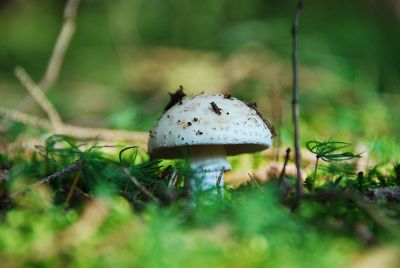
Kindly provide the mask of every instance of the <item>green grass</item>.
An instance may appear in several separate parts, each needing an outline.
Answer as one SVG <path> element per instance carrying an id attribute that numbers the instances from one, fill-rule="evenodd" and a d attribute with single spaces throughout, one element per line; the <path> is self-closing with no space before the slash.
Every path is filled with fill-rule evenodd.
<path id="1" fill-rule="evenodd" d="M 32 192 L 19 201 L 15 208 L 7 214 L 0 226 L 1 241 L 0 246 L 3 264 L 20 267 L 30 266 L 41 267 L 67 266 L 74 267 L 161 267 L 197 267 L 205 265 L 212 267 L 323 267 L 342 266 L 351 260 L 356 251 L 361 246 L 355 241 L 345 237 L 335 237 L 331 234 L 319 231 L 307 225 L 292 214 L 276 200 L 276 194 L 272 192 L 258 193 L 246 192 L 246 198 L 228 208 L 220 204 L 212 204 L 196 207 L 191 213 L 191 217 L 187 218 L 178 204 L 168 208 L 159 208 L 152 205 L 140 214 L 132 211 L 129 203 L 118 197 L 100 197 L 84 206 L 83 212 L 72 210 L 67 211 L 52 205 L 49 193 L 43 189 L 38 193 Z"/>
<path id="2" fill-rule="evenodd" d="M 299 205 L 294 197 L 295 180 L 287 175 L 284 181 L 286 191 L 273 178 L 268 182 L 257 186 L 253 181 L 236 189 L 226 188 L 223 196 L 210 192 L 196 192 L 188 199 L 181 182 L 171 189 L 166 187 L 168 180 L 165 163 L 150 161 L 134 148 L 119 149 L 120 154 L 105 154 L 98 145 L 84 145 L 63 136 L 52 136 L 29 157 L 1 155 L 0 162 L 2 169 L 8 169 L 9 179 L 1 184 L 0 256 L 5 267 L 202 267 L 343 267 L 355 262 L 360 253 L 372 246 L 377 247 L 392 245 L 398 250 L 398 229 L 392 224 L 400 219 L 400 207 L 398 203 L 382 199 L 372 203 L 372 210 L 367 210 L 352 199 L 337 193 L 351 193 L 360 196 L 370 188 L 398 186 L 396 166 L 387 166 L 383 170 L 391 170 L 390 174 L 382 172 L 382 166 L 377 166 L 360 179 L 344 162 L 321 167 L 313 186 Z M 30 187 L 34 182 L 69 166 L 77 160 L 83 161 L 83 167 L 76 172 L 67 173 L 48 184 Z M 158 204 L 129 182 L 129 178 L 120 168 L 128 168 L 130 174 L 159 199 Z M 66 204 L 66 196 L 77 173 L 81 174 L 71 199 Z M 183 164 L 178 162 L 175 166 L 183 177 L 190 175 Z M 373 218 L 377 212 L 383 219 Z"/>

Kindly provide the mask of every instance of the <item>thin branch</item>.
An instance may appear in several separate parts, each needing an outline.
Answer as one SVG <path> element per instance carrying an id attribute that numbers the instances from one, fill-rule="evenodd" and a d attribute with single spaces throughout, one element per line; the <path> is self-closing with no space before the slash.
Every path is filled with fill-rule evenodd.
<path id="1" fill-rule="evenodd" d="M 44 129 L 49 129 L 51 128 L 51 124 L 48 120 L 44 119 L 25 113 L 14 110 L 8 109 L 10 108 L 2 107 L 0 105 L 0 115 L 5 119 L 24 124 L 25 125 L 37 128 Z"/>
<path id="2" fill-rule="evenodd" d="M 75 20 L 80 0 L 68 0 L 65 7 L 64 14 L 64 22 L 48 65 L 47 70 L 39 86 L 33 82 L 33 81 L 24 69 L 16 66 L 15 73 L 17 77 L 30 94 L 46 113 L 50 121 L 18 111 L 9 109 L 4 107 L 0 107 L 0 114 L 6 119 L 22 123 L 34 127 L 44 129 L 51 129 L 58 134 L 64 134 L 75 138 L 82 139 L 119 140 L 137 142 L 146 144 L 148 139 L 147 134 L 143 132 L 93 128 L 89 128 L 71 125 L 63 123 L 57 111 L 52 104 L 47 98 L 44 93 L 48 88 L 52 86 L 57 79 L 63 62 L 66 51 L 70 43 L 75 27 Z M 29 106 L 26 98 L 16 107 L 24 109 Z"/>
<path id="3" fill-rule="evenodd" d="M 64 169 L 53 174 L 47 177 L 32 185 L 32 187 L 34 187 L 45 184 L 48 184 L 54 180 L 67 174 L 72 173 L 79 171 L 83 168 L 84 164 L 82 160 L 78 159 L 80 160 L 77 160 L 70 165 Z"/>
<path id="4" fill-rule="evenodd" d="M 57 127 L 57 129 L 53 131 L 57 134 L 64 135 L 79 139 L 88 140 L 95 140 L 95 139 L 107 141 L 113 141 L 118 140 L 130 142 L 139 143 L 142 145 L 147 144 L 148 136 L 147 132 L 135 131 L 119 130 L 99 128 L 91 128 L 78 126 L 67 124 L 63 124 Z M 41 129 L 51 129 L 52 127 L 50 121 L 25 113 L 13 110 L 0 106 L 0 115 L 6 119 L 21 123 L 25 125 Z"/>
<path id="5" fill-rule="evenodd" d="M 303 0 L 298 0 L 297 3 L 292 23 L 292 32 L 291 30 L 292 38 L 292 51 L 293 83 L 293 87 L 292 110 L 293 114 L 294 134 L 295 160 L 296 167 L 297 171 L 297 196 L 300 197 L 303 193 L 303 181 L 301 173 L 301 157 L 300 144 L 299 121 L 299 97 L 298 74 L 298 51 L 297 53 L 298 41 L 297 37 L 299 22 L 300 14 L 303 7 Z"/>
<path id="6" fill-rule="evenodd" d="M 81 0 L 68 0 L 65 6 L 64 11 L 64 21 L 54 47 L 46 70 L 39 84 L 40 88 L 45 92 L 54 85 L 57 80 L 59 76 L 62 65 L 63 64 L 66 52 L 71 42 L 76 26 L 75 22 L 78 8 Z M 27 96 L 17 105 L 16 109 L 24 111 L 28 109 L 32 104 L 32 100 L 31 96 Z"/>
<path id="7" fill-rule="evenodd" d="M 74 162 L 62 170 L 54 173 L 51 175 L 31 185 L 26 189 L 19 191 L 15 192 L 12 196 L 13 197 L 19 196 L 28 190 L 28 189 L 35 188 L 41 185 L 48 184 L 53 181 L 70 173 L 73 173 L 79 171 L 83 168 L 84 164 L 82 160 L 79 159 Z"/>
<path id="8" fill-rule="evenodd" d="M 14 70 L 17 77 L 30 94 L 46 113 L 50 121 L 17 111 L 11 110 L 0 106 L 0 114 L 6 119 L 15 121 L 38 128 L 48 129 L 52 128 L 55 133 L 69 136 L 81 139 L 119 140 L 140 142 L 146 145 L 148 137 L 146 133 L 142 132 L 106 129 L 90 128 L 64 124 L 61 119 L 57 111 L 43 92 L 56 81 L 68 46 L 72 37 L 73 31 L 75 28 L 75 20 L 80 0 L 68 0 L 64 12 L 64 23 L 62 29 L 58 38 L 45 75 L 40 84 L 43 88 L 34 83 L 32 79 L 23 68 L 18 67 Z"/>
<path id="9" fill-rule="evenodd" d="M 60 134 L 77 138 L 82 139 L 96 139 L 110 141 L 114 140 L 118 140 L 136 142 L 140 143 L 147 144 L 148 136 L 147 132 L 135 131 L 117 130 L 111 129 L 97 128 L 93 128 L 83 127 L 65 124 L 58 129 L 57 134 Z"/>
<path id="10" fill-rule="evenodd" d="M 45 91 L 53 85 L 58 79 L 60 72 L 65 56 L 67 50 L 71 42 L 76 26 L 75 20 L 80 2 L 80 0 L 68 0 L 65 6 L 64 13 L 64 21 L 60 32 L 53 50 L 45 73 L 42 79 L 39 84 L 41 88 Z"/>
<path id="11" fill-rule="evenodd" d="M 69 190 L 66 198 L 64 204 L 65 207 L 68 207 L 72 196 L 75 191 L 76 187 L 80 177 L 81 172 L 76 172 L 75 176 L 74 177 L 73 182 Z"/>
<path id="12" fill-rule="evenodd" d="M 151 199 L 157 203 L 160 203 L 160 200 L 149 191 L 133 176 L 132 176 L 127 168 L 123 168 L 124 173 L 126 173 L 126 174 L 133 183 L 139 188 L 141 192 Z"/>
<path id="13" fill-rule="evenodd" d="M 264 191 L 263 189 L 254 177 L 254 176 L 249 173 L 248 174 L 248 175 L 253 183 L 254 183 L 261 192 L 265 192 Z"/>
<path id="14" fill-rule="evenodd" d="M 61 125 L 62 125 L 62 121 L 60 116 L 57 111 L 52 104 L 45 95 L 44 93 L 38 85 L 34 83 L 32 79 L 22 67 L 17 66 L 15 69 L 15 74 L 21 83 L 35 100 L 41 107 L 46 113 L 50 121 L 53 128 L 56 129 Z"/>
<path id="15" fill-rule="evenodd" d="M 290 148 L 287 148 L 286 151 L 286 153 L 283 167 L 282 168 L 279 178 L 278 184 L 281 185 L 283 181 L 285 173 L 286 173 L 286 167 L 290 158 L 290 150 L 291 152 Z"/>

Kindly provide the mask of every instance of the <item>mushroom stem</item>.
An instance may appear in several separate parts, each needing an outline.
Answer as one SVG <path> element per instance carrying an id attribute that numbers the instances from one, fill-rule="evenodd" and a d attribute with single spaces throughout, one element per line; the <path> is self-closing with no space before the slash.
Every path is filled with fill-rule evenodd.
<path id="1" fill-rule="evenodd" d="M 202 191 L 214 188 L 219 184 L 219 186 L 224 186 L 224 172 L 232 168 L 228 162 L 226 158 L 226 153 L 225 149 L 223 145 L 215 145 L 213 146 L 204 146 L 195 148 L 192 150 L 192 154 L 189 158 L 190 163 L 190 167 L 196 172 L 196 177 L 199 181 L 194 185 L 197 189 Z"/>

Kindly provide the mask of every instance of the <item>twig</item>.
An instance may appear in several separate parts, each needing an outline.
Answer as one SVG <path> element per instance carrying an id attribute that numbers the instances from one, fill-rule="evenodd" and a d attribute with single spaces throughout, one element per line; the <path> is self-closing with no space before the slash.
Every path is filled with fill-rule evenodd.
<path id="1" fill-rule="evenodd" d="M 65 6 L 64 11 L 64 21 L 54 47 L 46 70 L 39 84 L 40 88 L 45 92 L 56 82 L 59 76 L 62 65 L 63 64 L 66 52 L 71 42 L 73 35 L 75 31 L 76 25 L 75 21 L 80 0 L 68 0 Z M 31 96 L 27 96 L 17 105 L 16 110 L 26 110 L 32 105 L 32 101 Z"/>
<path id="2" fill-rule="evenodd" d="M 74 34 L 76 25 L 75 21 L 80 0 L 68 0 L 65 6 L 64 11 L 64 21 L 60 32 L 58 36 L 52 53 L 45 73 L 42 79 L 39 84 L 39 87 L 45 92 L 57 81 L 65 56 L 67 50 Z M 20 110 L 23 111 L 28 109 L 32 104 L 32 96 L 28 95 L 16 106 L 16 110 Z M 3 119 L 0 123 L 4 126 L 9 126 Z"/>
<path id="3" fill-rule="evenodd" d="M 65 7 L 64 14 L 64 22 L 60 33 L 50 59 L 47 69 L 39 86 L 34 82 L 24 69 L 16 66 L 15 73 L 17 77 L 34 99 L 46 113 L 50 121 L 24 113 L 3 107 L 0 107 L 0 113 L 4 118 L 38 128 L 47 129 L 52 129 L 56 134 L 60 134 L 82 139 L 119 140 L 139 142 L 143 144 L 147 144 L 147 133 L 141 132 L 92 128 L 88 128 L 65 124 L 63 123 L 59 114 L 52 104 L 48 99 L 44 93 L 48 88 L 52 86 L 57 79 L 68 47 L 72 38 L 75 28 L 75 20 L 80 0 L 68 0 Z M 25 99 L 17 106 L 22 109 L 28 106 Z"/>
<path id="4" fill-rule="evenodd" d="M 149 191 L 133 176 L 132 176 L 127 168 L 123 168 L 124 173 L 128 176 L 131 181 L 139 188 L 142 193 L 143 193 L 151 199 L 157 203 L 160 203 L 160 200 Z"/>
<path id="5" fill-rule="evenodd" d="M 84 164 L 82 160 L 78 159 L 80 160 L 77 160 L 70 165 L 64 169 L 53 174 L 33 184 L 32 187 L 35 187 L 44 184 L 48 184 L 54 180 L 67 174 L 76 172 L 81 170 L 82 169 Z"/>
<path id="6" fill-rule="evenodd" d="M 111 129 L 97 128 L 93 128 L 83 127 L 65 124 L 59 129 L 57 134 L 61 134 L 82 139 L 92 139 L 109 140 L 107 141 L 114 140 L 119 140 L 137 142 L 142 144 L 147 144 L 148 135 L 146 132 L 136 131 L 117 130 Z"/>
<path id="7" fill-rule="evenodd" d="M 14 112 L 6 108 L 0 109 L 0 114 L 13 120 L 26 124 L 42 128 L 48 128 L 52 127 L 53 131 L 57 134 L 65 135 L 82 139 L 92 139 L 113 140 L 118 139 L 130 141 L 134 140 L 146 143 L 148 138 L 146 133 L 141 132 L 95 128 L 80 127 L 63 123 L 57 111 L 40 88 L 35 84 L 23 68 L 17 67 L 15 71 L 16 75 L 27 90 L 34 98 L 47 114 L 50 120 L 50 122 L 16 111 Z"/>
<path id="8" fill-rule="evenodd" d="M 108 141 L 117 140 L 127 141 L 132 142 L 139 143 L 139 145 L 143 145 L 147 144 L 148 135 L 146 132 L 134 131 L 119 130 L 99 128 L 91 128 L 78 126 L 67 124 L 63 124 L 57 127 L 57 129 L 53 131 L 57 134 L 64 135 L 79 139 L 96 139 Z M 52 127 L 50 121 L 25 113 L 13 110 L 0 106 L 0 115 L 6 119 L 21 123 L 25 125 L 41 129 L 51 129 Z"/>
<path id="9" fill-rule="evenodd" d="M 74 162 L 62 170 L 54 173 L 51 175 L 29 186 L 28 189 L 34 188 L 35 188 L 41 185 L 48 184 L 58 178 L 65 176 L 66 174 L 73 173 L 79 171 L 83 168 L 84 164 L 82 160 L 79 159 Z M 19 191 L 13 194 L 12 197 L 14 197 L 18 196 L 26 191 L 27 189 L 21 191 Z"/>
<path id="10" fill-rule="evenodd" d="M 65 55 L 74 34 L 76 26 L 75 20 L 80 2 L 80 0 L 68 0 L 65 6 L 64 13 L 64 21 L 60 32 L 53 50 L 45 73 L 42 79 L 39 84 L 42 89 L 46 90 L 52 86 L 58 78 L 60 73 L 61 67 L 63 63 Z"/>
<path id="11" fill-rule="evenodd" d="M 30 94 L 46 113 L 50 121 L 53 128 L 56 129 L 61 125 L 62 125 L 62 121 L 60 116 L 57 111 L 52 104 L 47 98 L 39 86 L 35 84 L 31 78 L 27 73 L 22 67 L 17 66 L 15 69 L 15 74 L 19 80 Z"/>
<path id="12" fill-rule="evenodd" d="M 284 178 L 285 173 L 286 171 L 286 167 L 290 158 L 290 150 L 291 152 L 290 148 L 287 148 L 286 151 L 286 153 L 283 167 L 282 168 L 279 178 L 278 184 L 281 185 Z"/>
<path id="13" fill-rule="evenodd" d="M 301 172 L 301 157 L 300 144 L 299 121 L 299 98 L 298 75 L 298 56 L 297 49 L 298 43 L 297 36 L 300 14 L 303 7 L 303 0 L 298 0 L 297 3 L 292 23 L 292 32 L 291 30 L 292 38 L 292 56 L 293 78 L 293 93 L 292 106 L 294 129 L 294 137 L 295 157 L 295 161 L 297 172 L 297 196 L 300 197 L 303 193 L 303 182 Z"/>
<path id="14" fill-rule="evenodd" d="M 264 191 L 263 189 L 254 177 L 254 176 L 249 173 L 248 174 L 248 175 L 253 183 L 254 183 L 261 192 L 265 192 Z"/>
<path id="15" fill-rule="evenodd" d="M 96 198 L 94 196 L 94 195 L 89 194 L 84 192 L 80 189 L 77 186 L 74 191 L 74 192 L 80 196 L 81 196 L 89 200 Z"/>
<path id="16" fill-rule="evenodd" d="M 168 187 L 170 190 L 174 188 L 178 179 L 178 173 L 177 169 L 173 168 L 172 168 L 173 170 L 171 174 L 169 175 L 168 182 L 169 180 L 168 185 Z"/>
<path id="17" fill-rule="evenodd" d="M 74 177 L 73 182 L 70 188 L 66 198 L 64 206 L 67 207 L 69 204 L 71 198 L 75 190 L 80 177 L 80 172 L 77 172 Z"/>
<path id="18" fill-rule="evenodd" d="M 64 22 L 52 54 L 45 74 L 39 86 L 33 82 L 33 81 L 24 69 L 20 67 L 16 67 L 15 72 L 17 77 L 37 103 L 38 103 L 47 114 L 50 121 L 18 111 L 9 109 L 4 107 L 0 107 L 0 113 L 4 118 L 31 126 L 44 129 L 52 129 L 56 133 L 70 136 L 81 139 L 120 140 L 138 142 L 146 144 L 148 139 L 147 134 L 143 132 L 93 128 L 89 128 L 71 125 L 63 123 L 57 111 L 44 93 L 50 87 L 51 87 L 58 78 L 65 54 L 73 35 L 75 27 L 75 20 L 80 0 L 68 0 L 65 7 L 64 14 Z M 26 102 L 27 98 L 16 107 L 23 109 L 29 106 Z"/>
<path id="19" fill-rule="evenodd" d="M 25 113 L 14 110 L 9 109 L 5 107 L 0 107 L 0 115 L 5 119 L 24 124 L 25 125 L 37 128 L 44 129 L 49 129 L 51 128 L 51 124 L 48 120 L 44 119 Z"/>

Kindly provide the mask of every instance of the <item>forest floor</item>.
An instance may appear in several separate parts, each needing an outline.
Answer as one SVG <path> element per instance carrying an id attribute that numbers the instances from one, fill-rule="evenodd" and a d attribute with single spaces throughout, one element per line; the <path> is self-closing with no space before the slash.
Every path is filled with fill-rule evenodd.
<path id="1" fill-rule="evenodd" d="M 283 160 L 279 167 L 269 164 L 271 156 L 256 155 L 251 160 L 267 171 L 261 181 L 255 174 L 242 178 L 248 182 L 237 186 L 216 187 L 208 192 L 192 191 L 183 185 L 193 175 L 184 162 L 152 161 L 135 147 L 113 148 L 81 143 L 64 136 L 51 136 L 42 144 L 37 144 L 35 151 L 20 150 L 0 154 L 0 207 L 1 211 L 0 234 L 0 253 L 4 267 L 53 267 L 57 266 L 84 267 L 134 266 L 141 267 L 197 267 L 202 264 L 214 267 L 328 267 L 395 267 L 399 263 L 400 177 L 400 165 L 393 164 L 378 165 L 364 172 L 357 172 L 357 158 L 321 164 L 316 173 L 311 168 L 306 177 L 303 194 L 299 199 L 296 193 L 296 180 L 289 168 L 282 173 Z M 232 158 L 233 169 L 241 160 Z"/>

